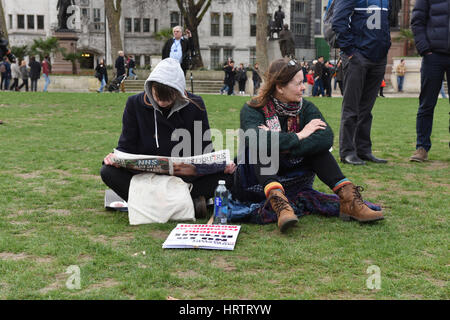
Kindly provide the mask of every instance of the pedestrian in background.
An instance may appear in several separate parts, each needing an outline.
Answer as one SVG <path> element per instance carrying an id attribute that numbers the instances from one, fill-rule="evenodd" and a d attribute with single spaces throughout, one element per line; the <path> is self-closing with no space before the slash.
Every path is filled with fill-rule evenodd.
<path id="1" fill-rule="evenodd" d="M 127 64 L 128 72 L 128 76 L 130 79 L 132 76 L 135 81 L 136 79 L 137 81 L 138 77 L 134 72 L 134 70 L 136 66 L 134 58 L 132 55 L 129 55 L 128 57 Z"/>
<path id="2" fill-rule="evenodd" d="M 22 60 L 20 68 L 20 72 L 22 81 L 22 84 L 18 87 L 18 91 L 20 91 L 23 86 L 25 86 L 26 91 L 29 91 L 28 81 L 29 77 L 29 71 L 27 67 L 27 64 L 25 60 Z"/>
<path id="3" fill-rule="evenodd" d="M 106 85 L 108 81 L 108 77 L 106 65 L 105 67 L 104 63 L 104 59 L 101 59 L 95 70 L 96 72 L 96 74 L 95 74 L 97 78 L 100 82 L 100 86 L 99 90 L 97 90 L 98 93 L 102 93 L 104 88 Z"/>
<path id="4" fill-rule="evenodd" d="M 252 77 L 254 89 L 253 95 L 257 95 L 259 89 L 262 81 L 262 78 L 260 74 L 259 63 L 256 62 L 254 65 L 252 72 Z"/>
<path id="5" fill-rule="evenodd" d="M 239 90 L 239 94 L 241 95 L 245 95 L 245 91 L 246 83 L 248 78 L 247 76 L 246 69 L 243 64 L 242 62 L 236 72 L 236 79 L 238 82 Z"/>
<path id="6" fill-rule="evenodd" d="M 397 82 L 398 88 L 398 92 L 403 92 L 403 87 L 405 74 L 406 72 L 406 68 L 405 64 L 406 64 L 404 59 L 401 59 L 400 63 L 398 64 L 396 68 Z"/>
<path id="7" fill-rule="evenodd" d="M 29 65 L 30 69 L 31 89 L 31 91 L 37 92 L 37 83 L 40 78 L 41 68 L 41 64 L 38 62 L 36 60 L 34 56 L 32 56 L 31 58 L 30 56 L 30 61 Z"/>
<path id="8" fill-rule="evenodd" d="M 11 92 L 13 90 L 18 91 L 19 82 L 19 78 L 21 78 L 20 69 L 19 64 L 18 66 L 18 61 L 17 58 L 15 62 L 11 64 L 11 71 L 13 82 L 10 88 Z"/>
<path id="9" fill-rule="evenodd" d="M 189 29 L 185 29 L 185 37 L 183 37 L 183 28 L 180 26 L 175 26 L 172 30 L 173 34 L 173 38 L 169 39 L 165 44 L 162 51 L 162 59 L 165 59 L 169 57 L 176 59 L 180 64 L 183 71 L 186 76 L 186 70 L 190 68 L 191 59 L 191 55 L 194 50 L 194 44 L 193 40 L 192 35 Z"/>
<path id="10" fill-rule="evenodd" d="M 3 62 L 0 64 L 1 80 L 0 86 L 0 90 L 8 90 L 9 88 L 9 84 L 11 77 L 11 66 L 7 57 L 5 57 Z"/>
<path id="11" fill-rule="evenodd" d="M 321 95 L 324 96 L 323 72 L 324 66 L 324 58 L 325 57 L 321 56 L 317 59 L 317 61 L 314 65 L 314 74 L 315 78 L 314 79 L 313 96 L 317 96 Z"/>
<path id="12" fill-rule="evenodd" d="M 50 83 L 50 79 L 49 75 L 51 72 L 51 66 L 49 56 L 45 56 L 44 60 L 41 64 L 42 68 L 43 76 L 45 80 L 45 83 L 43 91 L 46 92 L 48 91 L 48 87 Z"/>

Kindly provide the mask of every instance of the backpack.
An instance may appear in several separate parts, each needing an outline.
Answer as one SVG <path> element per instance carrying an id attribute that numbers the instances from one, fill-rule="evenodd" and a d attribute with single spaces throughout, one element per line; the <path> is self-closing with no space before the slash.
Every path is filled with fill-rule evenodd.
<path id="1" fill-rule="evenodd" d="M 6 67 L 4 63 L 1 63 L 0 66 L 0 73 L 6 73 Z"/>
<path id="2" fill-rule="evenodd" d="M 329 44 L 330 48 L 339 48 L 336 41 L 336 33 L 333 31 L 332 26 L 332 21 L 334 13 L 334 8 L 336 0 L 329 0 L 324 17 L 323 22 L 323 31 L 324 37 L 328 44 Z"/>

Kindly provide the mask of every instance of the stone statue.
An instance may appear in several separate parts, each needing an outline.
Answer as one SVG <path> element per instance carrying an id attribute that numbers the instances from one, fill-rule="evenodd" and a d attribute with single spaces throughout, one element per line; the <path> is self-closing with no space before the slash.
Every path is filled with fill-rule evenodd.
<path id="1" fill-rule="evenodd" d="M 279 39 L 280 50 L 283 57 L 287 57 L 294 58 L 295 56 L 295 42 L 292 34 L 287 24 L 285 24 L 282 31 L 281 31 L 279 35 L 280 41 Z"/>
<path id="2" fill-rule="evenodd" d="M 277 29 L 278 33 L 283 29 L 284 21 L 285 17 L 285 13 L 282 10 L 282 6 L 279 6 L 279 10 L 274 13 L 275 28 Z"/>
<path id="3" fill-rule="evenodd" d="M 67 25 L 67 21 L 70 15 L 67 11 L 68 9 L 71 5 L 75 5 L 74 0 L 58 0 L 57 4 L 58 16 L 58 30 L 69 30 L 69 29 Z"/>

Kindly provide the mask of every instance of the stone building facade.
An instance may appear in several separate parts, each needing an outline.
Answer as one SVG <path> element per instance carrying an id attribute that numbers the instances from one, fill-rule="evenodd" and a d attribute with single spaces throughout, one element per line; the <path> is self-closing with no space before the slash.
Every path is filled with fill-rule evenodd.
<path id="1" fill-rule="evenodd" d="M 254 64 L 256 57 L 256 0 L 213 0 L 199 27 L 200 47 L 205 67 L 209 69 L 218 68 L 230 55 L 237 63 Z M 183 19 L 175 0 L 122 0 L 122 14 L 120 25 L 122 40 L 126 54 L 133 54 L 137 63 L 140 67 L 152 64 L 152 58 L 160 56 L 164 41 L 155 39 L 154 33 L 178 25 L 183 25 Z M 57 0 L 0 0 L 3 4 L 8 28 L 9 38 L 12 46 L 20 46 L 32 43 L 33 39 L 51 37 L 57 27 Z M 93 68 L 100 58 L 106 57 L 107 64 L 112 64 L 117 54 L 111 52 L 109 31 L 105 27 L 104 0 L 74 0 L 76 4 L 72 13 L 71 25 L 79 37 L 77 47 L 83 54 L 82 67 Z M 317 23 L 312 17 L 317 16 L 317 0 L 275 0 L 269 2 L 269 11 L 271 19 L 280 4 L 285 14 L 284 23 L 289 24 L 295 38 L 296 46 L 296 56 L 300 59 L 304 58 L 309 60 L 315 57 L 315 38 Z"/>

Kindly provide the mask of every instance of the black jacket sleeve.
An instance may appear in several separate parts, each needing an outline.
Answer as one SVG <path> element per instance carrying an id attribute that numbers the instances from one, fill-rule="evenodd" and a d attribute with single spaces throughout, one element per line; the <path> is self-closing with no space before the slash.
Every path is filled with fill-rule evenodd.
<path id="1" fill-rule="evenodd" d="M 411 25 L 415 40 L 416 47 L 420 55 L 424 55 L 426 53 L 431 51 L 431 47 L 429 41 L 427 37 L 427 24 L 429 9 L 430 11 L 429 5 L 429 1 L 425 0 L 417 0 L 414 8 L 412 12 Z"/>

